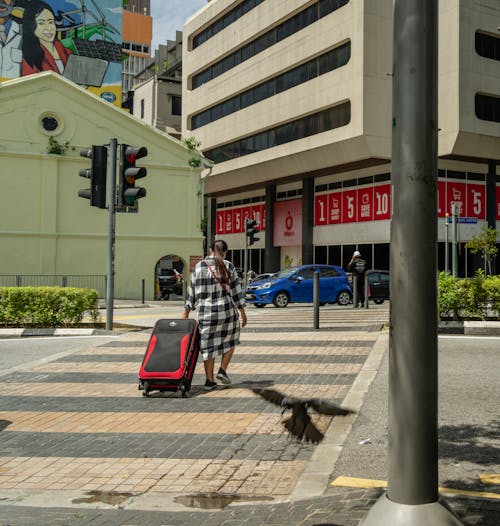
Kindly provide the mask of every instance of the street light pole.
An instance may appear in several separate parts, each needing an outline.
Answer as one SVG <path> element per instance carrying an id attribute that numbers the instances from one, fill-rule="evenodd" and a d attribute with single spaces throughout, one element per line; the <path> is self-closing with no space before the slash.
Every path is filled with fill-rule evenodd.
<path id="1" fill-rule="evenodd" d="M 438 2 L 434 0 L 394 0 L 394 43 L 392 170 L 394 209 L 391 226 L 391 294 L 389 361 L 389 475 L 388 492 L 377 501 L 361 524 L 365 526 L 455 526 L 461 523 L 439 500 L 438 487 L 437 396 L 437 268 L 435 255 L 437 239 L 436 199 L 437 195 L 437 51 Z"/>

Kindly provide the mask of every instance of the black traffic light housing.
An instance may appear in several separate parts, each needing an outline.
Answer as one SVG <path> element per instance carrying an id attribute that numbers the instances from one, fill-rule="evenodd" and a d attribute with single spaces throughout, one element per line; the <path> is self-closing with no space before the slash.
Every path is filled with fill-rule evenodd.
<path id="1" fill-rule="evenodd" d="M 247 218 L 245 224 L 245 232 L 248 239 L 248 246 L 254 245 L 253 244 L 257 241 L 259 241 L 259 238 L 254 236 L 260 231 L 260 230 L 258 222 L 252 219 Z"/>
<path id="2" fill-rule="evenodd" d="M 90 179 L 91 183 L 91 188 L 79 190 L 78 195 L 83 198 L 90 199 L 90 205 L 101 208 L 106 208 L 106 193 L 107 171 L 107 150 L 106 146 L 98 146 L 94 145 L 90 148 L 81 150 L 79 156 L 91 159 L 91 168 L 80 169 L 79 176 Z"/>
<path id="3" fill-rule="evenodd" d="M 147 156 L 148 152 L 147 148 L 143 146 L 138 147 L 122 144 L 120 148 L 119 188 L 119 194 L 118 204 L 124 206 L 135 207 L 138 199 L 146 196 L 146 189 L 144 188 L 135 186 L 135 180 L 146 177 L 147 173 L 146 168 L 136 166 L 136 160 Z"/>

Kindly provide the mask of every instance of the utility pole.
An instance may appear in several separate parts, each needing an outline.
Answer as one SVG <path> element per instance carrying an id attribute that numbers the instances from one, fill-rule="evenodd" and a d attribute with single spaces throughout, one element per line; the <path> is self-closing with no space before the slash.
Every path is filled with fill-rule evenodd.
<path id="1" fill-rule="evenodd" d="M 451 205 L 452 217 L 452 273 L 453 277 L 458 277 L 458 245 L 457 224 L 457 220 L 456 203 L 453 202 Z"/>
<path id="2" fill-rule="evenodd" d="M 360 524 L 364 526 L 456 526 L 462 523 L 440 502 L 438 491 L 437 388 L 437 268 L 435 255 L 437 239 L 436 199 L 437 193 L 437 55 L 438 2 L 434 0 L 394 0 L 394 38 L 392 175 L 394 202 L 391 229 L 391 296 L 389 362 L 389 479 L 387 494 L 383 494 Z"/>
<path id="3" fill-rule="evenodd" d="M 108 218 L 108 257 L 107 280 L 106 309 L 106 330 L 113 331 L 114 289 L 114 274 L 115 238 L 115 234 L 116 216 L 115 212 L 116 190 L 116 169 L 117 147 L 117 138 L 110 138 L 110 178 L 108 190 L 109 213 Z"/>

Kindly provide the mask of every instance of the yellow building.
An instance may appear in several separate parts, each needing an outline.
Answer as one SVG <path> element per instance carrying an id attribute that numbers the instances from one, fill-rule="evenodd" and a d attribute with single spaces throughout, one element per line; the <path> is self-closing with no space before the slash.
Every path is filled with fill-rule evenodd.
<path id="1" fill-rule="evenodd" d="M 107 274 L 109 210 L 90 206 L 90 201 L 78 196 L 78 190 L 89 187 L 89 180 L 78 176 L 80 169 L 89 167 L 91 161 L 80 156 L 80 150 L 95 145 L 109 144 L 111 138 L 116 138 L 119 144 L 148 147 L 148 156 L 138 161 L 137 165 L 147 167 L 147 176 L 137 183 L 147 189 L 147 196 L 139 200 L 139 213 L 117 213 L 116 218 L 115 272 L 115 298 L 139 299 L 142 294 L 142 280 L 145 280 L 145 299 L 153 299 L 157 293 L 157 273 L 175 262 L 189 275 L 189 264 L 202 254 L 200 169 L 189 167 L 189 160 L 194 156 L 180 141 L 144 123 L 53 72 L 10 80 L 0 84 L 0 182 L 3 200 L 0 210 L 0 275 L 103 275 Z M 53 150 L 66 150 L 63 154 L 47 153 L 51 145 Z"/>

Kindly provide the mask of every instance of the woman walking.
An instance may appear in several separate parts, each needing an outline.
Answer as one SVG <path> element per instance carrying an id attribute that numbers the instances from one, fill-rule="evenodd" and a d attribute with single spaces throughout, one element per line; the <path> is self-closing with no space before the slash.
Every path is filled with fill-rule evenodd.
<path id="1" fill-rule="evenodd" d="M 228 248 L 227 243 L 222 240 L 217 240 L 211 245 L 209 256 L 197 264 L 191 276 L 190 285 L 187 292 L 185 307 L 182 317 L 187 319 L 191 311 L 197 308 L 200 334 L 200 351 L 203 357 L 206 377 L 204 389 L 210 391 L 217 387 L 214 377 L 215 353 L 222 355 L 220 367 L 216 377 L 223 385 L 230 385 L 231 381 L 227 372 L 235 347 L 239 343 L 240 331 L 240 318 L 242 327 L 246 326 L 247 320 L 244 305 L 243 293 L 238 275 L 233 264 L 225 258 Z"/>

